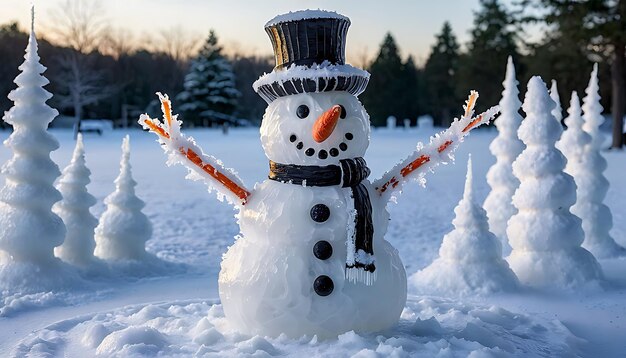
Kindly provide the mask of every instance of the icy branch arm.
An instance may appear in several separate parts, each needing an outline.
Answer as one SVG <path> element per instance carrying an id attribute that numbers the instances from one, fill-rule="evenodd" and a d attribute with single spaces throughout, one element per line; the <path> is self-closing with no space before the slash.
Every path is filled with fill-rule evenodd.
<path id="1" fill-rule="evenodd" d="M 387 172 L 380 179 L 373 181 L 374 189 L 388 201 L 394 192 L 400 191 L 405 182 L 412 179 L 419 181 L 423 185 L 425 181 L 426 172 L 432 172 L 436 166 L 454 159 L 453 154 L 466 135 L 473 129 L 491 120 L 499 111 L 498 105 L 475 117 L 472 117 L 474 113 L 473 107 L 478 96 L 478 92 L 472 91 L 464 107 L 465 112 L 461 119 L 456 119 L 448 129 L 431 137 L 427 145 L 418 144 L 417 150 Z"/>
<path id="2" fill-rule="evenodd" d="M 157 93 L 161 102 L 161 107 L 164 115 L 163 122 L 157 119 L 152 119 L 146 113 L 140 116 L 139 123 L 146 129 L 158 135 L 158 140 L 169 157 L 167 165 L 181 164 L 187 167 L 190 172 L 189 178 L 195 180 L 203 180 L 209 186 L 209 191 L 216 190 L 220 199 L 224 197 L 231 203 L 235 205 L 245 205 L 250 193 L 245 187 L 242 181 L 232 169 L 227 168 L 215 157 L 205 154 L 192 137 L 188 137 L 181 133 L 180 128 L 182 121 L 177 120 L 177 115 L 171 115 L 171 102 L 167 96 Z"/>

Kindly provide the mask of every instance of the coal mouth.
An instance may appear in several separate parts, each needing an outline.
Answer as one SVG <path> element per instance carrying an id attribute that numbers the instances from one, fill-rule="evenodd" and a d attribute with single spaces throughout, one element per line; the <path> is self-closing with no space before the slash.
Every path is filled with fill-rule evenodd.
<path id="1" fill-rule="evenodd" d="M 317 151 L 314 148 L 310 147 L 305 148 L 304 142 L 300 141 L 296 134 L 291 134 L 288 141 L 292 142 L 297 150 L 304 150 L 304 154 L 309 157 L 311 157 L 317 154 L 317 158 L 324 160 L 330 157 L 336 157 L 342 152 L 346 151 L 348 148 L 347 142 L 353 140 L 354 136 L 352 133 L 348 132 L 344 135 L 345 140 L 338 145 L 338 147 L 333 147 L 329 149 L 321 149 Z"/>

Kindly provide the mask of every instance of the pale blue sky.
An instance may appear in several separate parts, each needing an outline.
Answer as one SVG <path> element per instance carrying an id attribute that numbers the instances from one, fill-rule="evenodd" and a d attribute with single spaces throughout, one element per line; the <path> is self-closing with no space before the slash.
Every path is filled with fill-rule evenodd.
<path id="1" fill-rule="evenodd" d="M 404 0 L 400 1 L 350 0 L 290 0 L 253 1 L 197 0 L 103 0 L 103 4 L 112 26 L 124 28 L 134 32 L 140 37 L 142 33 L 179 26 L 196 35 L 204 36 L 211 28 L 215 29 L 222 43 L 230 49 L 237 48 L 246 53 L 271 54 L 271 46 L 263 28 L 265 22 L 280 13 L 309 8 L 318 8 L 336 11 L 351 18 L 352 25 L 349 31 L 347 50 L 348 60 L 355 63 L 366 50 L 369 57 L 374 56 L 386 32 L 390 31 L 396 39 L 404 56 L 411 54 L 421 63 L 426 57 L 433 43 L 435 34 L 439 32 L 444 21 L 449 20 L 461 43 L 467 42 L 468 32 L 472 25 L 473 13 L 478 7 L 479 0 Z M 24 28 L 29 19 L 30 0 L 0 0 L 0 24 L 17 19 Z M 66 0 L 36 0 L 38 15 L 37 22 L 39 33 L 45 35 L 45 25 L 53 20 L 48 11 Z M 504 0 L 505 5 L 511 0 Z"/>

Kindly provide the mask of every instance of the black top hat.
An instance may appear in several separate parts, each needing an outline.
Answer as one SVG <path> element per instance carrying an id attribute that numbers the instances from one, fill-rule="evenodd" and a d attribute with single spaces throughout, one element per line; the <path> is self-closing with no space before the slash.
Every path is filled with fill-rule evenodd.
<path id="1" fill-rule="evenodd" d="M 274 70 L 270 74 L 266 74 L 257 80 L 253 86 L 255 90 L 268 104 L 279 97 L 300 93 L 334 91 L 346 91 L 357 96 L 365 90 L 369 79 L 369 73 L 345 64 L 345 43 L 350 20 L 346 17 L 333 12 L 318 10 L 304 10 L 277 16 L 265 25 L 265 30 L 269 36 L 273 47 L 276 63 Z"/>

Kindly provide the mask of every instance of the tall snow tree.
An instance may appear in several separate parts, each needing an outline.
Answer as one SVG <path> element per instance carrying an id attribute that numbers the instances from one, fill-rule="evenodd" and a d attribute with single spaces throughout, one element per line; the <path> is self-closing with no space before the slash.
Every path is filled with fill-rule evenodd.
<path id="1" fill-rule="evenodd" d="M 508 254 L 511 250 L 506 233 L 507 223 L 511 216 L 517 212 L 511 201 L 512 197 L 519 185 L 519 180 L 513 175 L 512 164 L 525 147 L 516 134 L 523 119 L 519 112 L 521 105 L 519 98 L 518 82 L 515 75 L 515 70 L 512 57 L 508 57 L 505 81 L 503 82 L 504 90 L 499 104 L 501 108 L 500 115 L 494 122 L 498 130 L 498 135 L 489 146 L 491 152 L 496 158 L 496 162 L 489 170 L 487 174 L 487 181 L 492 189 L 485 200 L 484 205 L 489 221 L 490 230 L 501 240 L 504 254 Z"/>
<path id="2" fill-rule="evenodd" d="M 550 96 L 555 103 L 555 106 L 552 112 L 553 115 L 559 124 L 561 124 L 563 119 L 561 102 L 560 99 L 558 91 L 557 81 L 552 79 L 550 91 Z"/>
<path id="3" fill-rule="evenodd" d="M 455 92 L 458 79 L 459 55 L 459 46 L 456 39 L 449 22 L 445 22 L 440 34 L 437 35 L 436 42 L 433 46 L 424 68 L 424 81 L 426 89 L 427 105 L 427 112 L 431 113 L 437 124 L 446 126 L 452 122 L 453 115 L 458 109 L 458 104 L 462 97 L 458 97 Z"/>
<path id="4" fill-rule="evenodd" d="M 456 218 L 452 221 L 455 229 L 445 236 L 439 251 L 439 257 L 429 266 L 413 275 L 411 279 L 413 284 L 422 292 L 431 292 L 443 294 L 449 293 L 462 295 L 474 293 L 486 294 L 498 291 L 512 291 L 518 286 L 518 280 L 502 256 L 502 249 L 498 238 L 489 231 L 485 210 L 478 205 L 473 194 L 471 156 L 468 165 L 464 196 L 455 209 Z"/>
<path id="5" fill-rule="evenodd" d="M 540 77 L 534 76 L 529 81 L 523 107 L 527 115 L 520 127 L 518 135 L 527 147 L 518 157 L 513 164 L 513 173 L 521 182 L 513 197 L 513 203 L 519 212 L 510 218 L 507 232 L 509 241 L 513 249 L 507 260 L 521 282 L 531 286 L 553 288 L 551 287 L 572 288 L 600 278 L 602 274 L 599 265 L 591 253 L 581 247 L 584 237 L 580 219 L 570 212 L 570 207 L 576 202 L 576 188 L 573 178 L 564 172 L 566 161 L 563 155 L 554 145 L 562 134 L 562 128 L 551 113 L 555 105 L 549 94 L 546 86 Z"/>
<path id="6" fill-rule="evenodd" d="M 95 247 L 94 230 L 99 221 L 90 213 L 89 208 L 96 204 L 96 199 L 87 191 L 87 186 L 90 182 L 90 171 L 86 165 L 82 134 L 79 133 L 71 161 L 65 169 L 57 184 L 57 188 L 61 193 L 64 199 L 53 206 L 53 211 L 60 216 L 65 224 L 67 231 L 63 244 L 55 249 L 55 255 L 65 261 L 80 266 L 87 266 L 93 262 L 94 257 L 93 253 Z"/>
<path id="7" fill-rule="evenodd" d="M 585 148 L 585 155 L 580 167 L 574 174 L 578 188 L 576 205 L 572 208 L 573 212 L 582 219 L 582 225 L 585 235 L 584 247 L 589 250 L 597 257 L 603 258 L 617 256 L 626 254 L 625 250 L 614 241 L 609 232 L 613 225 L 612 212 L 603 202 L 610 184 L 603 174 L 607 167 L 607 163 L 601 152 L 604 136 L 600 130 L 600 127 L 604 121 L 602 114 L 603 108 L 600 103 L 598 76 L 598 68 L 596 63 L 593 69 L 582 107 L 584 113 L 583 117 L 584 121 L 583 130 L 590 135 L 591 141 Z"/>
<path id="8" fill-rule="evenodd" d="M 471 31 L 471 38 L 467 46 L 467 51 L 460 58 L 457 92 L 458 96 L 463 96 L 471 90 L 477 90 L 480 94 L 480 105 L 487 109 L 496 103 L 500 97 L 500 87 L 498 82 L 493 80 L 494 76 L 501 79 L 505 74 L 502 65 L 510 55 L 516 63 L 520 64 L 520 56 L 517 49 L 514 20 L 500 0 L 480 0 L 479 10 L 474 13 L 473 27 Z M 479 106 L 478 111 L 482 111 Z"/>
<path id="9" fill-rule="evenodd" d="M 116 190 L 105 199 L 106 209 L 102 215 L 95 230 L 95 238 L 96 244 L 95 255 L 101 258 L 111 260 L 135 260 L 139 261 L 147 259 L 148 255 L 145 250 L 145 242 L 152 236 L 152 227 L 148 218 L 140 211 L 145 205 L 143 201 L 136 196 L 135 191 L 136 182 L 132 178 L 130 159 L 130 150 L 129 135 L 123 139 L 122 150 L 122 157 L 120 165 L 120 173 L 115 182 Z"/>
<path id="10" fill-rule="evenodd" d="M 185 77 L 184 90 L 175 97 L 180 103 L 180 109 L 185 117 L 185 122 L 203 126 L 235 122 L 234 114 L 240 93 L 235 86 L 235 76 L 230 63 L 221 53 L 222 49 L 218 44 L 218 40 L 213 30 L 209 36 L 197 57 L 193 60 L 189 72 Z"/>
<path id="11" fill-rule="evenodd" d="M 5 251 L 13 262 L 29 262 L 42 267 L 58 261 L 54 256 L 53 248 L 62 243 L 65 233 L 65 227 L 62 220 L 51 210 L 54 203 L 61 200 L 61 195 L 52 184 L 60 174 L 59 167 L 50 159 L 50 153 L 59 148 L 59 142 L 46 130 L 49 124 L 59 113 L 45 103 L 53 96 L 42 87 L 50 82 L 42 75 L 46 69 L 41 63 L 33 23 L 31 30 L 24 62 L 19 68 L 21 72 L 14 81 L 18 87 L 9 94 L 9 98 L 15 105 L 4 115 L 3 120 L 13 126 L 13 132 L 3 144 L 13 151 L 13 156 L 1 169 L 6 178 L 5 184 L 0 193 L 0 250 Z"/>

